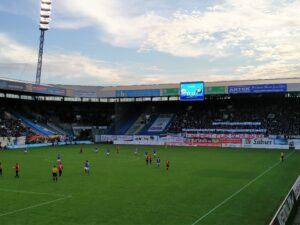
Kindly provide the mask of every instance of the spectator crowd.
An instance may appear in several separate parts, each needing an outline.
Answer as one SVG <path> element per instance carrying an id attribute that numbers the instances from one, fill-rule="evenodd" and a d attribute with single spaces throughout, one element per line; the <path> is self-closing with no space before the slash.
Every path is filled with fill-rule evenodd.
<path id="1" fill-rule="evenodd" d="M 273 101 L 276 99 L 250 99 L 223 101 L 214 101 L 197 105 L 191 105 L 176 113 L 174 121 L 167 132 L 176 133 L 180 133 L 184 129 L 226 129 L 230 130 L 239 129 L 249 130 L 258 129 L 266 130 L 266 135 L 300 135 L 300 104 L 296 101 L 290 101 L 286 99 L 281 99 L 277 101 Z M 240 122 L 241 124 L 233 125 L 236 122 Z M 248 124 L 242 124 L 244 122 L 251 122 Z M 226 124 L 221 122 L 229 122 Z"/>

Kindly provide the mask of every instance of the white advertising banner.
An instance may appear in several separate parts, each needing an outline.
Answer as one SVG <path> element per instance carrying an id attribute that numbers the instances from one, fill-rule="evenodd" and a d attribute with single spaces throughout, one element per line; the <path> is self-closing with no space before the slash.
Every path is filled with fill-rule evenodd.
<path id="1" fill-rule="evenodd" d="M 300 176 L 299 176 L 296 181 L 295 184 L 294 184 L 292 189 L 293 189 L 296 199 L 297 201 L 299 199 L 300 195 Z"/>
<path id="2" fill-rule="evenodd" d="M 172 118 L 172 115 L 168 115 L 168 114 L 166 115 L 160 115 L 154 122 L 148 130 L 150 132 L 160 132 L 164 131 L 164 130 Z"/>

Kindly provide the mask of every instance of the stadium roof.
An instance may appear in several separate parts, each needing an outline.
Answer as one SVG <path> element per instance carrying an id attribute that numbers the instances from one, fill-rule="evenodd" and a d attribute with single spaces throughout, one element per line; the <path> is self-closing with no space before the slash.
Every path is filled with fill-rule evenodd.
<path id="1" fill-rule="evenodd" d="M 130 97 L 128 96 L 119 96 L 115 93 L 130 90 L 160 90 L 162 91 L 166 89 L 178 89 L 180 85 L 179 83 L 139 85 L 113 86 L 90 86 L 74 85 L 52 84 L 48 84 L 36 85 L 34 82 L 17 80 L 6 78 L 0 78 L 0 89 L 4 89 L 20 91 L 33 92 L 38 93 L 60 95 L 66 96 L 85 97 Z M 299 78 L 277 79 L 246 80 L 227 81 L 205 82 L 205 87 L 225 87 L 228 89 L 229 86 L 260 85 L 261 84 L 286 84 L 288 87 L 288 91 L 295 91 L 300 92 L 300 76 Z M 140 95 L 135 97 L 141 97 Z"/>

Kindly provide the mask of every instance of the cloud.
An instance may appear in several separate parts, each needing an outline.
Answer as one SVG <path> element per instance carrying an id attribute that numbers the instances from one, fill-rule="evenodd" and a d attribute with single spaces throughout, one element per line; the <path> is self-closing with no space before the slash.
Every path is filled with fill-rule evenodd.
<path id="1" fill-rule="evenodd" d="M 254 50 L 266 46 L 290 43 L 291 39 L 299 40 L 300 31 L 295 29 L 300 26 L 300 17 L 298 16 L 300 8 L 300 1 L 282 0 L 278 1 L 268 0 L 260 0 L 253 2 L 246 0 L 226 0 L 221 3 L 215 3 L 208 7 L 204 8 L 195 8 L 192 10 L 176 9 L 170 3 L 168 7 L 160 1 L 154 1 L 155 4 L 150 4 L 145 1 L 129 0 L 125 2 L 120 0 L 89 0 L 88 3 L 80 0 L 67 0 L 57 2 L 58 14 L 58 19 L 62 14 L 64 18 L 80 18 L 84 21 L 89 21 L 89 26 L 94 26 L 101 31 L 101 39 L 115 46 L 123 47 L 136 48 L 142 51 L 158 51 L 182 57 L 196 57 L 206 55 L 214 57 L 231 55 L 233 48 L 245 48 L 245 46 Z M 65 25 L 58 21 L 54 26 L 70 28 L 70 24 Z M 75 21 L 74 28 L 83 26 Z M 264 50 L 258 53 L 265 54 Z"/>
<path id="2" fill-rule="evenodd" d="M 170 82 L 170 74 L 165 74 L 163 70 L 157 66 L 137 65 L 124 65 L 96 59 L 74 52 L 67 52 L 63 53 L 57 52 L 45 52 L 43 59 L 42 78 L 42 83 L 63 84 L 71 84 L 94 85 L 102 86 L 103 85 L 118 85 L 141 84 Z M 8 35 L 0 32 L 0 77 L 4 77 L 29 81 L 35 80 L 37 57 L 38 51 L 18 42 Z M 180 82 L 180 76 L 175 79 Z"/>
<path id="3" fill-rule="evenodd" d="M 55 52 L 51 52 L 44 54 L 43 65 L 43 75 L 42 80 L 51 83 L 75 83 L 83 78 L 85 79 L 85 84 L 94 84 L 97 82 L 103 84 L 114 84 L 123 81 L 121 76 L 129 76 L 129 72 L 123 69 L 122 66 L 103 61 L 90 58 L 79 53 L 67 53 L 63 54 Z M 35 74 L 37 58 L 37 51 L 29 47 L 27 47 L 17 42 L 7 35 L 0 32 L 0 59 L 2 63 L 0 65 L 1 76 L 7 76 L 9 72 L 10 78 L 16 78 L 26 80 L 33 80 Z"/>
<path id="4" fill-rule="evenodd" d="M 75 83 L 77 82 L 109 84 L 132 84 L 151 83 L 178 82 L 182 80 L 197 80 L 201 77 L 207 81 L 239 79 L 256 79 L 299 76 L 300 50 L 300 0 L 259 0 L 255 1 L 243 0 L 196 1 L 173 0 L 172 4 L 165 1 L 157 0 L 148 1 L 132 0 L 123 1 L 119 0 L 65 0 L 53 2 L 53 19 L 51 26 L 55 29 L 80 29 L 84 27 L 90 27 L 98 31 L 98 36 L 101 41 L 117 47 L 136 49 L 137 54 L 141 54 L 157 52 L 165 53 L 177 57 L 176 63 L 188 59 L 199 60 L 199 68 L 202 66 L 200 57 L 206 57 L 207 61 L 216 62 L 225 61 L 220 68 L 213 64 L 209 69 L 195 69 L 189 74 L 180 74 L 174 70 L 148 64 L 144 66 L 135 68 L 135 62 L 129 65 L 122 65 L 95 59 L 79 53 L 78 51 L 59 53 L 54 51 L 45 54 L 43 79 L 49 82 Z M 18 43 L 6 35 L 0 34 L 0 58 L 4 64 L 0 65 L 3 70 L 12 73 L 8 68 L 10 63 L 21 74 L 26 73 L 28 78 L 34 77 L 37 54 L 36 50 Z M 38 6 L 35 0 L 26 0 L 32 3 Z"/>
<path id="5" fill-rule="evenodd" d="M 287 78 L 294 78 L 299 77 L 300 66 L 300 62 L 296 63 L 291 63 L 287 64 L 283 62 L 274 61 L 276 62 L 272 62 L 260 65 L 255 67 L 251 66 L 242 68 L 238 68 L 236 72 L 238 79 L 242 79 L 240 80 L 247 79 L 266 79 Z"/>
<path id="6" fill-rule="evenodd" d="M 183 77 L 185 81 L 199 80 L 203 79 L 207 82 L 209 81 L 232 80 L 275 78 L 299 77 L 300 66 L 300 62 L 293 62 L 287 63 L 284 61 L 276 61 L 254 66 L 241 66 L 231 73 L 225 72 L 221 69 L 216 69 L 206 70 L 185 74 L 173 73 L 157 66 L 137 65 L 122 65 L 101 60 L 94 59 L 75 52 L 67 52 L 63 54 L 58 52 L 48 52 L 44 55 L 42 81 L 46 83 L 77 84 L 90 85 L 117 85 L 173 83 L 182 81 Z M 0 76 L 17 79 L 28 80 L 34 80 L 36 71 L 37 51 L 18 42 L 6 34 L 0 33 Z"/>

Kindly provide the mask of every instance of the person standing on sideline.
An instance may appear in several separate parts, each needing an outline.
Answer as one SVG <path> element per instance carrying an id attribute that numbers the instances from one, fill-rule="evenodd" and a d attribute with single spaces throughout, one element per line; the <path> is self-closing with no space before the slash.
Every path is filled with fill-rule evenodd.
<path id="1" fill-rule="evenodd" d="M 53 182 L 57 182 L 58 180 L 58 175 L 57 172 L 58 174 L 58 170 L 55 164 L 52 169 L 52 172 Z"/>

